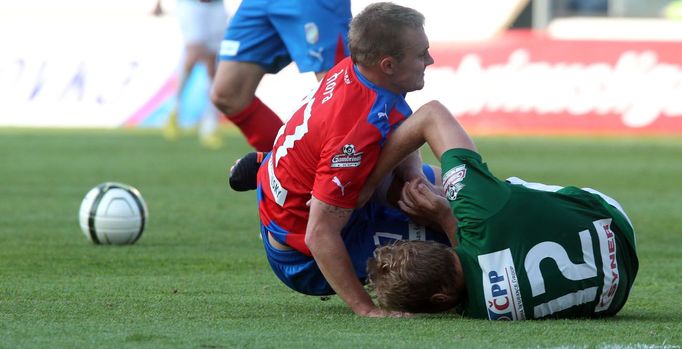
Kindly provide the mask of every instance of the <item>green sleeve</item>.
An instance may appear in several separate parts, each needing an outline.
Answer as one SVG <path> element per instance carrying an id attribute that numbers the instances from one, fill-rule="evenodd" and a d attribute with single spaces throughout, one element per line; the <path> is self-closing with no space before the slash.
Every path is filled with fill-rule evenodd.
<path id="1" fill-rule="evenodd" d="M 510 188 L 506 183 L 493 176 L 479 154 L 473 151 L 465 149 L 452 149 L 445 152 L 441 158 L 443 186 L 444 191 L 455 216 L 458 220 L 460 225 L 475 224 L 485 220 L 499 211 L 506 203 L 510 194 Z"/>

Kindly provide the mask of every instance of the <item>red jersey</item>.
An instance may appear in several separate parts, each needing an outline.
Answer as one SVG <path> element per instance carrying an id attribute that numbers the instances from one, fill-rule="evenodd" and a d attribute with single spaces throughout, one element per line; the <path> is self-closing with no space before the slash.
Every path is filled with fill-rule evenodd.
<path id="1" fill-rule="evenodd" d="M 272 233 L 275 239 L 307 255 L 311 254 L 304 241 L 309 212 L 306 202 L 313 196 L 329 205 L 345 208 L 354 208 L 367 178 L 374 168 L 382 146 L 387 137 L 397 125 L 413 113 L 402 95 L 391 92 L 372 83 L 360 74 L 350 58 L 346 58 L 330 70 L 303 104 L 280 130 L 269 157 L 260 168 L 258 175 L 259 212 L 262 224 Z"/>

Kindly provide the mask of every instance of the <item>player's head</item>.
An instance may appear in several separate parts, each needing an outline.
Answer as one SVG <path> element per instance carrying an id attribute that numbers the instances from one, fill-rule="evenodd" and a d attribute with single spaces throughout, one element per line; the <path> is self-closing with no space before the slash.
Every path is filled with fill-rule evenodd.
<path id="1" fill-rule="evenodd" d="M 428 51 L 429 43 L 424 30 L 424 16 L 416 10 L 387 2 L 378 2 L 370 5 L 352 19 L 349 32 L 349 48 L 353 62 L 358 65 L 369 68 L 379 68 L 386 76 L 389 86 L 382 86 L 391 90 L 402 93 L 421 89 L 424 85 L 424 69 L 434 62 Z"/>
<path id="2" fill-rule="evenodd" d="M 374 257 L 368 261 L 368 277 L 370 285 L 374 288 L 378 303 L 382 308 L 419 313 L 424 312 L 429 313 L 445 311 L 454 307 L 463 299 L 462 295 L 463 289 L 461 270 L 456 267 L 456 256 L 452 248 L 433 241 L 401 241 L 394 244 L 381 247 L 375 250 Z"/>

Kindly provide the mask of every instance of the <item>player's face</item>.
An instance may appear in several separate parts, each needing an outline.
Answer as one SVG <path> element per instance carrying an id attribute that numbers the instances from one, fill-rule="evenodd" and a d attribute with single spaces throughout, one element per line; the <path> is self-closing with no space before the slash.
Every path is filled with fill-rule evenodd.
<path id="1" fill-rule="evenodd" d="M 395 74 L 393 77 L 393 84 L 402 92 L 408 92 L 422 89 L 424 86 L 424 73 L 427 66 L 433 64 L 434 60 L 429 53 L 429 41 L 422 27 L 418 29 L 406 29 L 403 33 L 403 42 L 405 43 L 404 56 L 399 62 L 396 62 Z"/>

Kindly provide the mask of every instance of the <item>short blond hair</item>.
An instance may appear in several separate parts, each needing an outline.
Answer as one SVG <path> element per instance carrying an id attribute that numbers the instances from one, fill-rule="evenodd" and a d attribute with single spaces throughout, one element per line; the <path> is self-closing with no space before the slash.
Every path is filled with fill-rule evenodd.
<path id="1" fill-rule="evenodd" d="M 416 29 L 423 28 L 425 19 L 423 15 L 414 9 L 387 2 L 377 2 L 369 5 L 351 20 L 348 36 L 349 40 L 349 50 L 354 63 L 368 67 L 376 65 L 382 57 L 387 56 L 395 57 L 399 61 L 403 59 L 405 44 L 402 34 L 406 28 Z"/>
<path id="2" fill-rule="evenodd" d="M 368 261 L 368 277 L 370 288 L 374 290 L 377 302 L 381 308 L 418 313 L 429 313 L 445 311 L 456 306 L 462 296 L 458 294 L 456 286 L 457 271 L 455 267 L 454 252 L 451 247 L 432 241 L 400 241 L 394 244 L 381 247 L 374 251 L 374 257 Z M 436 293 L 446 294 L 449 298 L 443 302 L 433 302 L 431 298 Z"/>

